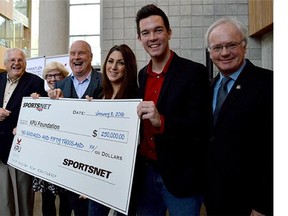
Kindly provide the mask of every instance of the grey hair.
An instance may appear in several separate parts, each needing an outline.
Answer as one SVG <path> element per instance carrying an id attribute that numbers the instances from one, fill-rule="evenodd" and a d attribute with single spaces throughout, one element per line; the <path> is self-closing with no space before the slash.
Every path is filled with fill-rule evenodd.
<path id="1" fill-rule="evenodd" d="M 248 33 L 247 29 L 239 20 L 234 17 L 224 17 L 217 20 L 212 24 L 210 25 L 205 34 L 205 39 L 206 47 L 210 46 L 209 45 L 209 37 L 212 30 L 216 27 L 222 24 L 229 23 L 235 26 L 239 31 L 246 44 L 247 44 L 248 40 Z"/>
<path id="2" fill-rule="evenodd" d="M 18 48 L 10 48 L 8 49 L 7 49 L 4 55 L 4 64 L 8 64 L 7 63 L 9 60 L 9 54 L 14 51 L 20 51 L 22 53 L 23 59 L 26 65 L 26 55 L 24 51 L 22 49 Z"/>

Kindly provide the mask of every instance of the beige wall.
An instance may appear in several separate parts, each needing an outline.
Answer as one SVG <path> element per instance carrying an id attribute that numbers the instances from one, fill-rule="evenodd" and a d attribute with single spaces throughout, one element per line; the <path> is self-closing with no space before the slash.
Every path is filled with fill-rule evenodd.
<path id="1" fill-rule="evenodd" d="M 12 19 L 13 17 L 13 2 L 12 0 L 8 1 L 10 0 L 6 1 L 8 0 L 3 1 L 5 0 L 0 0 L 0 5 L 1 11 L 0 9 L 0 14 L 8 18 L 8 19 Z"/>
<path id="2" fill-rule="evenodd" d="M 149 57 L 144 50 L 139 42 L 136 38 L 136 31 L 135 16 L 138 10 L 143 6 L 150 3 L 154 3 L 160 7 L 165 11 L 169 18 L 172 30 L 172 38 L 170 42 L 171 48 L 178 54 L 189 59 L 197 61 L 205 64 L 206 60 L 204 40 L 204 34 L 210 24 L 222 16 L 235 16 L 243 22 L 249 29 L 249 15 L 248 0 L 218 1 L 209 0 L 205 1 L 201 0 L 180 0 L 176 1 L 150 0 L 124 0 L 120 1 L 112 0 L 102 0 L 101 3 L 101 51 L 101 58 L 103 62 L 109 49 L 116 44 L 125 43 L 129 45 L 136 54 L 138 66 L 139 69 L 149 61 Z M 39 42 L 39 55 L 57 55 L 67 53 L 69 45 L 69 7 L 68 0 L 56 1 L 40 0 L 40 19 L 39 23 L 40 27 Z M 273 30 L 261 36 L 249 38 L 247 56 L 251 61 L 257 65 L 273 69 Z M 3 49 L 0 49 L 0 67 L 3 67 Z"/>
<path id="3" fill-rule="evenodd" d="M 206 64 L 205 46 L 204 39 L 204 35 L 209 25 L 217 19 L 223 16 L 235 16 L 245 24 L 249 30 L 249 23 L 248 0 L 218 1 L 206 0 L 208 1 L 196 0 L 191 1 L 183 0 L 174 1 L 152 0 L 143 1 L 129 0 L 116 1 L 112 0 L 103 0 L 101 6 L 101 11 L 102 15 L 101 28 L 102 35 L 101 42 L 101 58 L 103 62 L 109 49 L 116 44 L 125 43 L 129 45 L 136 54 L 139 69 L 148 63 L 149 57 L 144 50 L 139 42 L 136 38 L 136 29 L 135 16 L 138 10 L 143 6 L 147 4 L 153 3 L 165 11 L 169 18 L 172 31 L 172 38 L 170 41 L 170 47 L 178 54 L 189 59 L 197 61 Z M 247 55 L 245 56 L 258 66 L 264 66 L 270 69 L 273 69 L 273 52 L 266 52 L 266 49 L 273 50 L 273 33 L 267 32 L 268 36 L 249 38 Z"/>
<path id="4" fill-rule="evenodd" d="M 39 3 L 39 56 L 44 56 L 42 55 L 48 56 L 59 55 L 68 53 L 69 43 L 69 0 L 63 0 L 59 1 L 53 0 L 40 0 Z"/>
<path id="5" fill-rule="evenodd" d="M 2 46 L 0 46 L 0 70 L 3 69 L 4 69 L 4 54 L 6 50 L 6 48 Z"/>

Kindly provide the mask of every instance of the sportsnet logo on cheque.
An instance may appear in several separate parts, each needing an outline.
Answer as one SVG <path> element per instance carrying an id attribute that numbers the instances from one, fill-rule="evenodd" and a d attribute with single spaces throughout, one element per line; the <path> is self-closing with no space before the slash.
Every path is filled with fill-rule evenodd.
<path id="1" fill-rule="evenodd" d="M 52 104 L 38 103 L 27 103 L 27 102 L 23 104 L 23 108 L 29 108 L 36 109 L 38 111 L 42 111 L 46 109 L 50 109 L 51 105 Z"/>

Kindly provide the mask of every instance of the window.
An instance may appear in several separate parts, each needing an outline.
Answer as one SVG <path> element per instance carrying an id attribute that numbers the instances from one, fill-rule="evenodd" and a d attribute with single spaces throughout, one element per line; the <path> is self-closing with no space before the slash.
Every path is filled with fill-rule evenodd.
<path id="1" fill-rule="evenodd" d="M 85 40 L 90 44 L 92 49 L 93 55 L 92 65 L 98 67 L 101 65 L 101 58 L 100 35 L 100 0 L 70 0 L 70 16 L 69 20 L 70 20 L 69 26 L 70 26 L 69 38 L 69 42 L 70 46 L 75 40 Z"/>
<path id="2" fill-rule="evenodd" d="M 13 19 L 8 19 L 7 17 L 3 16 L 0 15 L 0 45 L 7 48 L 16 47 L 18 47 L 27 50 L 29 47 L 29 41 L 31 41 L 27 39 L 27 35 L 25 35 L 25 28 L 27 31 L 28 15 L 27 17 L 28 5 L 28 0 L 14 0 L 13 3 Z M 9 3 L 4 3 L 4 7 L 0 9 L 0 14 L 7 12 L 8 13 L 9 4 L 10 4 L 9 1 L 5 1 Z M 6 7 L 7 11 L 4 11 Z"/>

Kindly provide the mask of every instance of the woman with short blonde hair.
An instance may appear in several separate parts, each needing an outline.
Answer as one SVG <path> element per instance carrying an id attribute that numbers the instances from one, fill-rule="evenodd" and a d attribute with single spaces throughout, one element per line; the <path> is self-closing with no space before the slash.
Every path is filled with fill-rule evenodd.
<path id="1" fill-rule="evenodd" d="M 46 80 L 47 83 L 50 89 L 54 89 L 56 81 L 58 81 L 64 79 L 67 75 L 68 77 L 69 73 L 65 66 L 61 63 L 56 61 L 51 61 L 53 62 L 48 63 L 45 67 L 42 74 L 43 79 Z"/>

